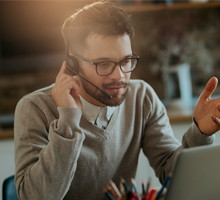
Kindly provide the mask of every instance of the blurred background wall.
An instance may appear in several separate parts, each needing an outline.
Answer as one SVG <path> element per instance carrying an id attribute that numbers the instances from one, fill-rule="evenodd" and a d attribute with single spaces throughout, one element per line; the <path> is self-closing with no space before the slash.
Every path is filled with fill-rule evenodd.
<path id="1" fill-rule="evenodd" d="M 182 115 L 175 108 L 175 116 L 171 122 L 172 126 L 174 127 L 176 136 L 181 140 L 182 135 L 191 122 L 192 111 L 194 104 L 209 78 L 212 76 L 220 77 L 220 1 L 197 2 L 187 1 L 159 1 L 155 0 L 141 1 L 114 1 L 132 15 L 132 19 L 136 32 L 136 36 L 132 41 L 133 51 L 140 56 L 140 61 L 137 69 L 133 72 L 132 77 L 145 80 L 154 88 L 160 99 L 164 102 L 168 109 L 171 104 L 166 101 L 173 102 L 172 100 L 181 98 L 180 83 L 179 77 L 182 77 L 183 81 L 188 82 L 191 88 L 193 101 L 188 116 Z M 13 132 L 13 116 L 15 107 L 20 98 L 26 94 L 42 87 L 48 86 L 53 83 L 62 63 L 65 58 L 64 51 L 65 47 L 61 33 L 61 28 L 63 23 L 66 18 L 73 14 L 75 10 L 93 1 L 0 1 L 0 139 L 0 182 L 9 175 L 14 173 Z M 155 176 L 148 165 L 146 159 L 139 167 L 138 180 L 141 179 L 143 174 L 145 179 L 150 176 Z M 191 73 L 186 76 L 177 73 L 181 64 L 188 64 Z M 216 90 L 215 95 L 219 97 L 220 91 L 220 86 Z M 153 182 L 154 187 L 160 184 L 155 178 Z"/>
<path id="2" fill-rule="evenodd" d="M 0 107 L 0 114 L 13 114 L 16 103 L 22 96 L 34 90 L 53 83 L 56 75 L 64 59 L 64 44 L 61 32 L 61 27 L 65 19 L 72 14 L 78 8 L 92 1 L 1 1 L 0 4 Z M 164 66 L 175 66 L 181 63 L 189 63 L 191 68 L 191 72 L 193 92 L 193 96 L 197 97 L 201 92 L 205 84 L 210 77 L 214 75 L 218 77 L 220 73 L 220 60 L 219 56 L 220 46 L 220 25 L 219 21 L 220 17 L 220 7 L 218 2 L 217 6 L 207 7 L 194 6 L 189 8 L 184 6 L 177 9 L 149 9 L 140 11 L 134 9 L 128 12 L 132 14 L 132 19 L 136 32 L 136 36 L 132 41 L 133 51 L 140 55 L 140 61 L 138 67 L 132 75 L 132 78 L 137 78 L 142 79 L 151 84 L 161 99 L 166 99 L 164 84 L 163 73 Z M 180 92 L 178 88 L 171 88 L 173 97 L 178 97 Z M 131 2 L 121 1 L 116 2 L 123 7 Z M 173 75 L 174 84 L 178 84 Z M 163 4 L 155 4 L 159 8 Z M 145 6 L 145 1 L 143 1 L 141 6 Z M 215 93 L 219 93 L 219 87 Z"/>

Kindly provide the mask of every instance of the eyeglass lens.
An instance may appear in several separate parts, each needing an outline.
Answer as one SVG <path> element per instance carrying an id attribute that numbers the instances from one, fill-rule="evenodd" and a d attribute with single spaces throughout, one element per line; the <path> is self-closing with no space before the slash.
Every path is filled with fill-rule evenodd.
<path id="1" fill-rule="evenodd" d="M 115 68 L 116 63 L 110 61 L 106 61 L 104 62 L 100 62 L 97 66 L 97 71 L 99 75 L 107 75 L 111 73 L 112 73 Z M 128 58 L 130 59 L 126 59 L 120 62 L 119 63 L 122 71 L 126 73 L 129 72 L 133 71 L 135 68 L 137 64 L 137 59 L 135 58 Z"/>

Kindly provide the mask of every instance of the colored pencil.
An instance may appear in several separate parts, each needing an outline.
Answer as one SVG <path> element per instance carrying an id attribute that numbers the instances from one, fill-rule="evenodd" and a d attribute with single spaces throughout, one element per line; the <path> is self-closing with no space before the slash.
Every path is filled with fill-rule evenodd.
<path id="1" fill-rule="evenodd" d="M 112 195 L 109 190 L 105 189 L 103 189 L 103 191 L 105 194 L 109 199 L 110 200 L 115 200 L 115 199 Z"/>
<path id="2" fill-rule="evenodd" d="M 156 200 L 160 200 L 159 199 L 161 196 L 165 187 L 166 187 L 169 182 L 171 178 L 171 175 L 168 175 L 165 180 L 162 186 L 162 187 L 158 193 L 156 197 Z"/>

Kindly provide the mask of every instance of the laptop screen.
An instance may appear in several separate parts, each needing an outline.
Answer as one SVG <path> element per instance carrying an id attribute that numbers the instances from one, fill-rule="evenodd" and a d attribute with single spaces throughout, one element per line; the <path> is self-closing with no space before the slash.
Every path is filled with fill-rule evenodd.
<path id="1" fill-rule="evenodd" d="M 206 146 L 195 147 L 187 149 L 183 149 L 178 157 L 174 166 L 174 169 L 172 173 L 172 178 L 168 186 L 166 195 L 165 200 L 220 200 L 220 145 L 208 145 Z"/>

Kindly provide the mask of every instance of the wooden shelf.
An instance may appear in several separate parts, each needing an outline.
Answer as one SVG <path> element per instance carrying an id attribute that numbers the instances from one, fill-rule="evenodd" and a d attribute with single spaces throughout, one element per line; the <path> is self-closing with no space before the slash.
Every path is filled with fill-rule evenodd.
<path id="1" fill-rule="evenodd" d="M 125 6 L 121 6 L 119 7 L 125 11 L 125 12 L 130 13 L 146 12 L 170 10 L 174 10 L 189 9 L 194 9 L 207 8 L 220 7 L 220 1 L 217 1 L 213 2 L 185 2 L 169 4 L 149 4 Z"/>
<path id="2" fill-rule="evenodd" d="M 190 112 L 176 112 L 170 111 L 168 108 L 168 114 L 170 121 L 171 124 L 177 123 L 188 122 L 192 121 L 192 117 L 193 115 L 192 111 Z M 5 130 L 0 129 L 0 139 L 14 138 L 12 137 L 14 137 L 14 133 L 13 129 L 3 129 Z"/>
<path id="3" fill-rule="evenodd" d="M 187 109 L 171 108 L 167 108 L 167 113 L 171 124 L 175 123 L 192 122 L 193 114 L 193 108 L 191 109 Z"/>
<path id="4" fill-rule="evenodd" d="M 13 129 L 0 129 L 0 139 L 13 138 L 14 137 L 14 133 Z"/>
<path id="5" fill-rule="evenodd" d="M 188 122 L 192 122 L 192 115 L 188 114 L 190 115 L 171 115 L 170 117 L 168 113 L 169 119 L 171 124 L 181 123 Z"/>

